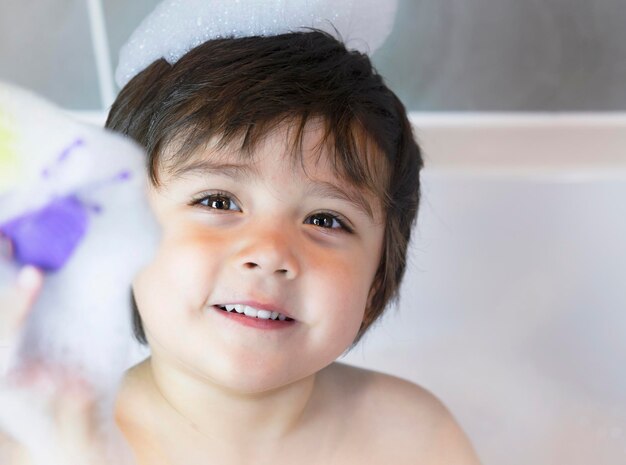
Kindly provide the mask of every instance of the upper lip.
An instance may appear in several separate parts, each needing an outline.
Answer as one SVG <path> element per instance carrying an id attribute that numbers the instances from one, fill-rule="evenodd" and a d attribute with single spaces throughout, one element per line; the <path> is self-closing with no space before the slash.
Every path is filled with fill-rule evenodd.
<path id="1" fill-rule="evenodd" d="M 276 312 L 281 314 L 287 317 L 296 320 L 293 316 L 278 306 L 274 304 L 270 303 L 262 303 L 262 302 L 246 300 L 247 301 L 232 300 L 234 301 L 224 301 L 221 303 L 214 304 L 215 306 L 236 305 L 245 305 L 260 310 L 264 310 L 272 312 Z"/>

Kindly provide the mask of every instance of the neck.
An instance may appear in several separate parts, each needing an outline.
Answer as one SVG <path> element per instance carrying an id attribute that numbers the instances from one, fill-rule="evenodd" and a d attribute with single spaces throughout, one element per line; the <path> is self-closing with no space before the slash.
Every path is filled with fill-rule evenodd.
<path id="1" fill-rule="evenodd" d="M 298 431 L 300 426 L 309 420 L 310 413 L 316 410 L 311 408 L 315 378 L 315 374 L 287 385 L 264 392 L 242 393 L 218 384 L 212 380 L 203 377 L 167 362 L 152 358 L 145 361 L 149 377 L 148 381 L 153 385 L 164 405 L 207 440 L 218 441 L 222 444 L 234 444 L 241 448 L 243 442 L 253 447 L 257 444 L 276 444 Z"/>

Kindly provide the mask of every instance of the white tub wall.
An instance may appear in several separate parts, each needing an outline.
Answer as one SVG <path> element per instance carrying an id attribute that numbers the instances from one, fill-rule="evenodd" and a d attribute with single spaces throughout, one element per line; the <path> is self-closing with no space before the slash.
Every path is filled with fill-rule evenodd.
<path id="1" fill-rule="evenodd" d="M 492 174 L 506 174 L 510 176 L 545 177 L 572 180 L 580 176 L 585 181 L 592 177 L 622 177 L 626 166 L 626 113 L 462 113 L 413 113 L 411 116 L 416 135 L 422 144 L 428 170 L 444 170 L 448 173 L 453 172 Z"/>
<path id="2" fill-rule="evenodd" d="M 428 161 L 423 176 L 423 199 L 400 302 L 344 361 L 407 378 L 432 390 L 451 408 L 470 436 L 485 464 L 512 465 L 552 465 L 560 462 L 572 465 L 615 465 L 626 461 L 626 285 L 626 124 L 621 116 L 588 115 L 586 124 L 580 114 L 553 118 L 475 115 L 452 115 L 447 120 L 413 115 Z"/>

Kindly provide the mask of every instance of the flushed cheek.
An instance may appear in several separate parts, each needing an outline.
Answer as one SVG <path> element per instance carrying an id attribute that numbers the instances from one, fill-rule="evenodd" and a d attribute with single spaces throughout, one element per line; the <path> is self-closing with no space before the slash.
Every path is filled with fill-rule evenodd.
<path id="1" fill-rule="evenodd" d="M 348 340 L 357 333 L 364 315 L 370 284 L 370 279 L 360 270 L 356 269 L 350 264 L 336 262 L 329 268 L 319 269 L 312 279 L 315 283 L 311 294 L 315 296 L 323 296 L 322 300 L 312 299 L 316 307 L 315 311 L 316 319 L 325 332 L 331 332 L 334 340 Z"/>
<path id="2" fill-rule="evenodd" d="M 158 251 L 154 261 L 138 274 L 135 285 L 136 296 L 140 310 L 145 311 L 164 309 L 177 309 L 191 312 L 198 311 L 205 303 L 215 281 L 219 261 L 217 257 L 220 251 L 212 247 L 201 247 L 193 241 L 164 241 Z"/>
<path id="3" fill-rule="evenodd" d="M 212 261 L 207 259 L 199 259 L 198 248 L 178 247 L 162 247 L 153 263 L 139 273 L 134 284 L 136 298 L 138 307 L 153 354 L 170 354 L 166 357 L 182 360 L 192 359 L 203 339 L 201 330 L 207 296 L 213 291 Z"/>
<path id="4" fill-rule="evenodd" d="M 320 257 L 312 263 L 319 285 L 324 287 L 325 293 L 319 295 L 334 295 L 334 299 L 344 307 L 360 303 L 365 298 L 368 293 L 372 283 L 374 274 L 373 264 L 366 260 L 361 259 L 360 255 L 352 254 L 345 254 L 345 256 L 324 257 Z"/>

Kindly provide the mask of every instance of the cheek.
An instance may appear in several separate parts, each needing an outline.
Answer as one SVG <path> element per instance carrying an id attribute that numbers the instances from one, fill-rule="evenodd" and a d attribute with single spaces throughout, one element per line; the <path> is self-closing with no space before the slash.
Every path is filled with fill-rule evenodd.
<path id="1" fill-rule="evenodd" d="M 380 262 L 380 253 L 378 244 L 371 243 L 371 247 L 364 247 L 360 248 L 353 253 L 347 254 L 328 266 L 326 272 L 327 276 L 331 276 L 338 290 L 341 294 L 343 298 L 358 302 L 364 306 Z"/>
<path id="2" fill-rule="evenodd" d="M 382 233 L 378 231 L 377 235 L 371 237 L 367 244 L 333 262 L 329 261 L 322 274 L 333 279 L 326 280 L 327 294 L 333 296 L 328 304 L 329 308 L 336 313 L 336 325 L 334 329 L 337 338 L 351 344 L 362 324 L 368 302 L 373 281 L 379 265 L 382 246 Z"/>
<path id="3" fill-rule="evenodd" d="M 196 312 L 203 307 L 215 281 L 219 261 L 218 254 L 220 249 L 211 246 L 211 242 L 187 235 L 186 237 L 179 239 L 165 237 L 158 250 L 154 260 L 137 275 L 134 284 L 135 293 L 139 310 L 144 320 L 149 320 L 152 314 L 158 314 L 162 316 L 167 312 L 174 310 L 185 312 Z"/>
<path id="4" fill-rule="evenodd" d="M 316 305 L 321 305 L 320 318 L 324 319 L 330 330 L 336 333 L 336 337 L 349 339 L 351 334 L 356 334 L 363 318 L 373 275 L 365 263 L 353 257 L 346 256 L 340 259 L 326 260 L 314 264 L 316 271 L 314 288 L 311 293 L 316 296 L 323 296 L 323 300 L 315 299 Z"/>

